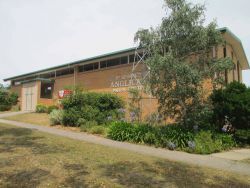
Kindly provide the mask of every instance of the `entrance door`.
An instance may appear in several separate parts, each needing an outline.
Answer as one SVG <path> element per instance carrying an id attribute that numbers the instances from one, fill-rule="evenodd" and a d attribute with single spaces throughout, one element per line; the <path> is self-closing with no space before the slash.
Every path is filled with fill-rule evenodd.
<path id="1" fill-rule="evenodd" d="M 37 103 L 37 87 L 36 83 L 30 83 L 26 84 L 23 84 L 22 91 L 22 110 L 25 111 L 35 111 L 35 110 Z"/>

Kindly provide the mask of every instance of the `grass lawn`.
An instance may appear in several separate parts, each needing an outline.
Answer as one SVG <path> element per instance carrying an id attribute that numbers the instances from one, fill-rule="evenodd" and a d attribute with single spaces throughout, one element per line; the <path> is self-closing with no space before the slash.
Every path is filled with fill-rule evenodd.
<path id="1" fill-rule="evenodd" d="M 250 158 L 248 159 L 246 159 L 242 161 L 242 162 L 250 164 Z"/>
<path id="2" fill-rule="evenodd" d="M 28 123 L 40 125 L 49 126 L 50 124 L 49 119 L 49 115 L 46 113 L 27 113 L 25 114 L 21 114 L 9 117 L 3 118 L 6 119 L 16 121 Z"/>
<path id="3" fill-rule="evenodd" d="M 0 124 L 0 187 L 246 187 L 250 186 L 250 177 L 230 173 L 211 169 L 192 166 L 137 154 L 122 150 L 77 141 L 32 130 L 20 128 L 8 125 Z"/>
<path id="4" fill-rule="evenodd" d="M 8 113 L 12 111 L 0 111 L 0 114 Z"/>
<path id="5" fill-rule="evenodd" d="M 33 124 L 44 126 L 50 126 L 49 115 L 46 113 L 28 113 L 24 114 L 21 114 L 9 117 L 3 118 L 3 119 L 16 121 L 21 122 Z M 59 125 L 55 126 L 52 126 L 61 129 L 74 131 L 79 132 L 80 132 L 80 128 L 78 127 L 67 127 Z"/>

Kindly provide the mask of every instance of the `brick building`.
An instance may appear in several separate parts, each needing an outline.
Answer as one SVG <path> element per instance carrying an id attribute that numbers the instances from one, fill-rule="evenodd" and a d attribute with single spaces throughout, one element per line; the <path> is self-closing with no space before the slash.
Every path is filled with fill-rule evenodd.
<path id="1" fill-rule="evenodd" d="M 72 86 L 80 86 L 89 91 L 104 92 L 111 92 L 121 96 L 126 102 L 128 98 L 128 87 L 140 87 L 140 79 L 145 72 L 145 67 L 141 63 L 135 72 L 132 72 L 132 67 L 135 60 L 135 48 L 131 48 L 124 50 L 115 52 L 73 62 L 54 67 L 4 79 L 4 81 L 11 81 L 11 90 L 18 93 L 21 109 L 27 111 L 34 110 L 37 104 L 44 104 L 49 105 L 56 104 L 59 98 L 59 94 L 62 95 L 65 88 Z M 228 57 L 232 58 L 235 65 L 232 71 L 225 72 L 225 78 L 227 82 L 236 81 L 242 82 L 242 70 L 249 69 L 249 64 L 241 42 L 228 28 L 220 29 L 226 43 L 222 46 L 214 47 L 213 51 L 211 52 L 212 56 L 217 58 Z M 149 96 L 144 96 L 142 103 L 142 108 L 145 115 L 156 110 L 157 105 L 157 101 Z M 135 79 L 131 80 L 131 73 Z"/>

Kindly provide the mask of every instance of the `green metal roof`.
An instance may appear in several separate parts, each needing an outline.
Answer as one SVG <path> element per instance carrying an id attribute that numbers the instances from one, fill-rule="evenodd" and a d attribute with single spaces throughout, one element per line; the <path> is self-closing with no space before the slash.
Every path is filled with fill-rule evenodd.
<path id="1" fill-rule="evenodd" d="M 111 56 L 117 55 L 130 52 L 135 51 L 136 48 L 134 47 L 132 48 L 130 48 L 122 50 L 109 53 L 88 58 L 76 61 L 61 65 L 52 67 L 50 68 L 40 70 L 24 74 L 8 78 L 4 79 L 4 81 L 14 80 L 23 77 L 25 77 L 38 74 L 49 71 L 52 71 L 57 69 L 64 68 L 79 64 L 88 62 L 89 61 L 97 60 L 103 58 L 107 58 Z"/>

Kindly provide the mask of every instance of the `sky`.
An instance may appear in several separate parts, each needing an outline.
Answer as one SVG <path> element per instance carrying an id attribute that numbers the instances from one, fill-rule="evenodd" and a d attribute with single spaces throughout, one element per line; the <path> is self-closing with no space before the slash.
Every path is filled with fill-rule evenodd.
<path id="1" fill-rule="evenodd" d="M 5 78 L 46 68 L 114 51 L 129 48 L 134 46 L 133 38 L 136 31 L 141 28 L 157 27 L 160 23 L 162 18 L 165 14 L 163 7 L 163 0 L 60 0 L 0 0 L 0 83 Z M 250 61 L 250 25 L 249 23 L 250 13 L 249 9 L 250 5 L 250 0 L 190 0 L 190 2 L 197 3 L 205 3 L 207 8 L 206 14 L 208 23 L 216 18 L 219 27 L 227 27 L 241 39 L 248 58 Z M 243 76 L 244 83 L 250 86 L 250 71 L 244 71 Z"/>

